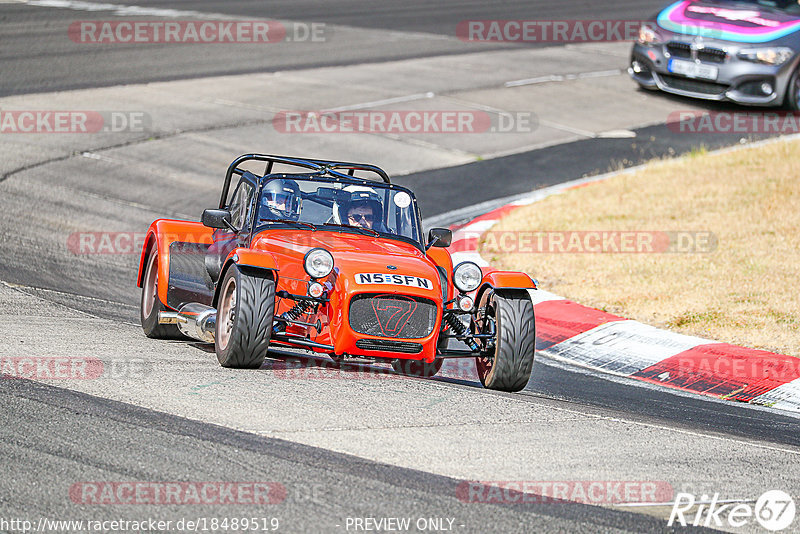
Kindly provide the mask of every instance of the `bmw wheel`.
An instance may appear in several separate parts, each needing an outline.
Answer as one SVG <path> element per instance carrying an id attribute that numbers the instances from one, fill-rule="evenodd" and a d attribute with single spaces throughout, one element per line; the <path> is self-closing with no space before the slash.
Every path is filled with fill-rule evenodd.
<path id="1" fill-rule="evenodd" d="M 800 67 L 798 67 L 792 76 L 788 85 L 785 97 L 785 107 L 789 110 L 795 113 L 800 112 Z"/>

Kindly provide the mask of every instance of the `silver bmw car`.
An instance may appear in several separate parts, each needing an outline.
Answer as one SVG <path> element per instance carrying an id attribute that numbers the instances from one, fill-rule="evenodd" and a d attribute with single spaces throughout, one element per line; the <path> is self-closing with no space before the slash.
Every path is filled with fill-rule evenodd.
<path id="1" fill-rule="evenodd" d="M 785 105 L 789 110 L 800 111 L 800 0 L 682 0 L 671 4 L 657 14 L 652 22 L 641 25 L 638 41 L 633 46 L 628 72 L 637 83 L 644 88 L 709 100 L 727 100 L 747 105 L 768 106 Z"/>

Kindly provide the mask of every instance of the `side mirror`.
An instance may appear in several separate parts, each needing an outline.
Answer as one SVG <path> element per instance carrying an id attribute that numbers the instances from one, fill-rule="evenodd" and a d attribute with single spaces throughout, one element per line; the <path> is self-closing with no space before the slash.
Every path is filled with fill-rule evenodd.
<path id="1" fill-rule="evenodd" d="M 232 231 L 236 231 L 231 222 L 231 215 L 230 211 L 223 209 L 207 209 L 203 211 L 201 221 L 204 226 L 217 229 L 231 229 Z"/>
<path id="2" fill-rule="evenodd" d="M 449 247 L 452 242 L 452 230 L 441 228 L 433 228 L 429 231 L 427 248 L 434 247 L 432 246 L 443 248 Z"/>

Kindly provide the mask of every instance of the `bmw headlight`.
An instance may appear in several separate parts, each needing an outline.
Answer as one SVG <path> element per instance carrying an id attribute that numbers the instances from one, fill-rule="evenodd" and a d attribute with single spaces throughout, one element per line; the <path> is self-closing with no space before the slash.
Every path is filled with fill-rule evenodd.
<path id="1" fill-rule="evenodd" d="M 315 279 L 322 278 L 328 275 L 333 269 L 334 265 L 334 261 L 331 253 L 324 249 L 320 248 L 313 248 L 304 256 L 304 268 L 308 275 Z"/>
<path id="2" fill-rule="evenodd" d="M 739 51 L 737 55 L 739 59 L 770 65 L 781 65 L 791 58 L 794 53 L 792 49 L 787 47 L 766 47 L 760 48 L 743 49 Z"/>
<path id="3" fill-rule="evenodd" d="M 639 30 L 639 34 L 638 43 L 648 45 L 657 44 L 659 37 L 657 31 L 651 25 L 647 24 L 643 24 Z"/>
<path id="4" fill-rule="evenodd" d="M 466 293 L 477 289 L 482 279 L 483 275 L 480 267 L 476 264 L 472 262 L 463 262 L 454 268 L 453 282 L 457 289 L 463 293 Z"/>

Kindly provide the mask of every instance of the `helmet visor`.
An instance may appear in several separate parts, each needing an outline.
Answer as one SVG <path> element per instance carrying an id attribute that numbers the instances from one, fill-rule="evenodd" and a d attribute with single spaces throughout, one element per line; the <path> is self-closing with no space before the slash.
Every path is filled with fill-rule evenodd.
<path id="1" fill-rule="evenodd" d="M 300 199 L 295 195 L 290 193 L 270 191 L 265 191 L 262 202 L 272 210 L 285 214 L 295 214 L 299 212 L 300 208 Z"/>

